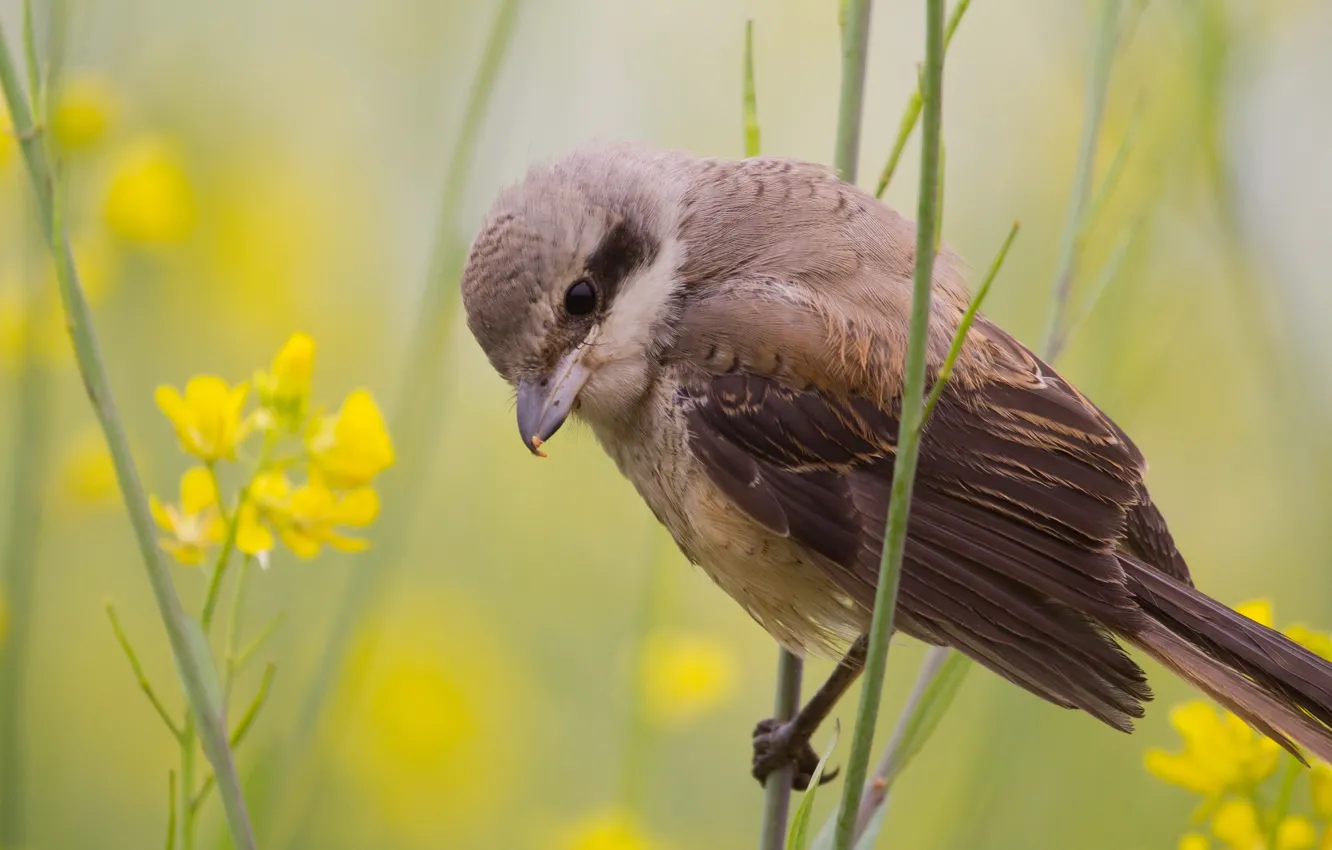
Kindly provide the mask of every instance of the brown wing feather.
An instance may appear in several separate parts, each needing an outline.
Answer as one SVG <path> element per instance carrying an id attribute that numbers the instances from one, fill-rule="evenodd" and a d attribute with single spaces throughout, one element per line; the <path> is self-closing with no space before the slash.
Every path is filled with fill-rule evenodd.
<path id="1" fill-rule="evenodd" d="M 1150 695 L 1142 672 L 1090 616 L 1128 626 L 1137 611 L 1112 550 L 1124 527 L 1124 508 L 1115 498 L 1132 501 L 1138 462 L 1094 417 L 1081 424 L 1068 400 L 1037 397 L 1024 408 L 1021 393 L 1000 387 L 946 393 L 924 437 L 900 601 L 905 630 L 931 641 L 952 644 L 1006 678 L 1058 705 L 1083 708 L 1116 728 L 1127 728 Z M 897 414 L 862 398 L 837 400 L 813 390 L 797 390 L 760 375 L 741 372 L 702 377 L 682 390 L 682 402 L 689 407 L 690 435 L 714 482 L 745 511 L 776 533 L 787 535 L 818 555 L 834 580 L 867 610 L 872 604 L 897 435 Z"/>

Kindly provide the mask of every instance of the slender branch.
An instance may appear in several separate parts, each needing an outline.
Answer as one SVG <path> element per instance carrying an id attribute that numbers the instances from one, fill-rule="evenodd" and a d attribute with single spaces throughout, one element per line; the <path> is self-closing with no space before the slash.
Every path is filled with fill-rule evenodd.
<path id="1" fill-rule="evenodd" d="M 756 87 L 754 68 L 753 37 L 753 19 L 746 20 L 745 31 L 743 66 L 743 111 L 744 133 L 744 150 L 746 158 L 758 156 L 761 150 L 761 129 L 757 118 Z"/>
<path id="2" fill-rule="evenodd" d="M 834 836 L 835 850 L 851 850 L 874 736 L 893 625 L 911 499 L 918 456 L 925 401 L 926 363 L 934 256 L 934 235 L 937 224 L 941 137 L 944 18 L 943 0 L 926 0 L 925 69 L 922 88 L 923 109 L 921 170 L 919 191 L 912 307 L 898 441 L 882 553 L 860 703 Z"/>
<path id="3" fill-rule="evenodd" d="M 105 609 L 116 637 L 127 657 L 138 684 L 173 736 L 178 740 L 182 738 L 182 732 L 163 703 L 156 694 L 142 667 L 136 652 L 123 628 L 113 604 L 107 601 Z"/>
<path id="4" fill-rule="evenodd" d="M 870 25 L 872 6 L 872 0 L 847 0 L 842 38 L 842 55 L 841 84 L 834 161 L 834 166 L 841 178 L 850 183 L 855 182 L 859 158 Z"/>
<path id="5" fill-rule="evenodd" d="M 36 137 L 30 105 L 23 93 L 4 32 L 0 26 L 0 82 L 32 184 L 45 239 L 53 255 L 66 320 L 85 389 L 105 435 L 117 477 L 146 570 L 192 712 L 198 721 L 206 754 L 220 778 L 219 784 L 232 836 L 240 850 L 254 850 L 255 843 L 221 717 L 211 705 L 208 675 L 191 642 L 190 626 L 159 547 L 141 481 L 135 467 L 100 350 L 87 301 L 80 284 L 64 222 L 63 198 L 44 145 Z"/>
<path id="6" fill-rule="evenodd" d="M 789 765 L 767 776 L 764 788 L 765 793 L 759 843 L 760 850 L 783 850 L 786 836 L 795 766 Z M 773 718 L 780 722 L 787 722 L 795 717 L 800 707 L 803 660 L 781 647 L 777 664 Z M 743 107 L 745 134 L 745 157 L 758 156 L 761 151 L 761 134 L 757 116 L 756 91 L 753 50 L 753 20 L 746 21 L 743 67 Z"/>
<path id="7" fill-rule="evenodd" d="M 1003 264 L 1020 228 L 1020 223 L 1015 221 L 994 259 L 985 277 L 970 302 L 955 333 L 947 355 L 927 399 L 922 419 L 922 427 L 929 418 L 947 384 L 973 322 Z"/>
<path id="8" fill-rule="evenodd" d="M 1048 321 L 1043 349 L 1048 351 L 1056 346 L 1062 333 L 1075 274 L 1079 243 L 1091 190 L 1095 161 L 1118 37 L 1121 0 L 1102 0 L 1096 31 L 1097 36 L 1086 91 L 1086 104 L 1073 185 L 1066 217 L 1052 298 L 1053 306 Z"/>
<path id="9" fill-rule="evenodd" d="M 238 653 L 235 659 L 234 672 L 237 676 L 245 669 L 249 662 L 258 651 L 276 631 L 284 620 L 284 614 L 279 613 L 271 619 L 267 625 Z"/>
<path id="10" fill-rule="evenodd" d="M 225 675 L 224 688 L 224 700 L 229 701 L 232 689 L 239 667 L 237 660 L 237 643 L 241 629 L 241 615 L 247 580 L 253 558 L 248 555 L 241 562 L 228 623 L 224 654 Z"/>
<path id="11" fill-rule="evenodd" d="M 760 850 L 782 850 L 785 843 L 795 765 L 791 764 L 769 775 L 765 782 L 764 812 L 759 843 Z M 776 691 L 773 718 L 784 723 L 795 717 L 800 707 L 803 661 L 785 648 L 779 650 Z"/>
<path id="12" fill-rule="evenodd" d="M 269 695 L 276 670 L 276 665 L 271 663 L 266 666 L 258 691 L 230 736 L 230 744 L 234 750 L 242 743 L 264 705 Z M 207 795 L 215 785 L 215 778 L 209 775 L 190 804 L 191 811 L 197 811 L 203 803 Z"/>
<path id="13" fill-rule="evenodd" d="M 176 814 L 177 802 L 177 794 L 176 773 L 173 769 L 168 774 L 168 815 L 167 834 L 165 844 L 166 850 L 174 850 L 177 830 L 177 818 Z"/>
<path id="14" fill-rule="evenodd" d="M 1053 363 L 1072 332 L 1096 305 L 1108 281 L 1112 279 L 1132 237 L 1131 233 L 1107 264 L 1082 316 L 1065 328 L 1068 289 L 1059 284 L 1070 278 L 1088 225 L 1113 190 L 1132 144 L 1133 124 L 1122 142 L 1092 205 L 1092 214 L 1084 214 L 1097 136 L 1117 40 L 1118 9 L 1116 0 L 1105 0 L 1097 26 L 1097 51 L 1093 57 L 1088 86 L 1089 101 L 1080 148 L 1078 174 L 1070 199 L 1070 213 L 1064 228 L 1063 249 L 1072 252 L 1061 261 L 1062 271 L 1057 276 L 1047 342 L 1042 355 Z M 970 665 L 954 668 L 962 659 L 954 650 L 940 647 L 931 650 L 919 674 L 913 693 L 923 694 L 940 685 L 938 679 L 942 671 L 952 671 L 953 688 L 959 686 Z M 876 808 L 884 804 L 892 778 L 880 773 L 865 791 L 877 801 L 863 808 L 857 823 L 858 831 L 868 824 Z M 924 705 L 908 705 L 899 719 L 898 731 L 919 726 Z M 902 739 L 897 735 L 884 754 L 880 767 L 906 764 L 899 751 Z"/>
<path id="15" fill-rule="evenodd" d="M 899 125 L 898 134 L 881 174 L 875 192 L 876 198 L 882 198 L 888 187 L 895 173 L 901 157 L 919 119 L 922 107 L 921 90 L 919 81 L 903 112 Z M 971 3 L 971 0 L 958 0 L 949 18 L 946 29 L 944 47 L 946 52 L 961 21 Z"/>

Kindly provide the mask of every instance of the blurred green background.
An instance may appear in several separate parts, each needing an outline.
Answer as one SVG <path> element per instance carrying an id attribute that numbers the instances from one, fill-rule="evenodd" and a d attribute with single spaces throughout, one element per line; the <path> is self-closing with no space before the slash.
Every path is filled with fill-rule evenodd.
<path id="1" fill-rule="evenodd" d="M 635 138 L 723 157 L 741 155 L 740 61 L 745 18 L 755 18 L 758 106 L 765 152 L 827 161 L 832 152 L 839 56 L 835 0 L 529 0 L 517 4 L 511 40 L 481 115 L 475 153 L 449 174 L 498 4 L 476 0 L 73 1 L 55 127 L 71 175 L 70 224 L 118 398 L 149 489 L 171 496 L 186 465 L 152 390 L 206 372 L 244 380 L 298 330 L 317 340 L 316 397 L 330 405 L 362 385 L 387 409 L 419 412 L 420 434 L 400 432 L 371 552 L 302 561 L 284 552 L 251 581 L 247 623 L 285 616 L 264 656 L 278 663 L 273 696 L 238 755 L 263 848 L 415 847 L 610 850 L 753 847 L 763 795 L 748 774 L 750 727 L 770 712 L 776 650 L 764 633 L 682 558 L 586 431 L 563 432 L 540 463 L 521 449 L 507 392 L 463 327 L 451 289 L 467 243 L 494 193 L 535 161 L 592 138 Z M 1281 619 L 1332 626 L 1332 391 L 1328 225 L 1332 217 L 1332 5 L 1322 0 L 1151 0 L 1114 71 L 1100 169 L 1132 126 L 1135 140 L 1116 194 L 1085 238 L 1078 300 L 1123 243 L 1124 261 L 1059 365 L 1132 435 L 1152 461 L 1149 482 L 1200 585 L 1225 602 L 1270 596 Z M 140 693 L 101 609 L 112 598 L 168 706 L 180 707 L 169 652 L 66 340 L 39 295 L 50 278 L 12 136 L 0 140 L 0 482 L 32 463 L 41 480 L 0 488 L 0 517 L 12 517 L 15 497 L 37 506 L 41 523 L 0 521 L 8 552 L 3 666 L 26 657 L 20 697 L 25 849 L 162 846 L 175 746 Z M 883 846 L 929 850 L 1171 848 L 1193 801 L 1143 772 L 1142 750 L 1172 741 L 1164 710 L 1188 691 L 1152 666 L 1159 701 L 1132 739 L 1044 703 L 979 670 L 896 793 Z M 1063 0 L 976 0 L 952 46 L 946 71 L 946 242 L 983 269 L 1015 217 L 1024 227 L 985 311 L 1032 346 L 1040 343 L 1076 151 L 1093 4 Z M 921 54 L 921 4 L 884 0 L 875 9 L 860 182 L 871 186 L 890 145 Z M 411 345 L 447 183 L 456 202 L 438 253 L 449 296 L 425 324 L 440 346 Z M 923 650 L 907 640 L 894 649 L 880 740 L 885 740 Z M 39 528 L 31 598 L 13 600 L 14 533 Z M 337 613 L 348 589 L 370 603 L 336 656 Z M 914 144 L 886 200 L 914 209 Z M 197 569 L 174 567 L 182 598 L 197 607 L 206 579 Z M 314 713 L 302 704 L 329 657 L 335 677 Z M 222 846 L 216 800 L 207 805 L 199 846 Z M 0 21 L 16 47 L 19 4 L 0 0 Z M 25 415 L 40 417 L 39 440 L 13 447 Z M 812 663 L 807 688 L 830 667 Z M 849 730 L 855 699 L 838 711 Z"/>

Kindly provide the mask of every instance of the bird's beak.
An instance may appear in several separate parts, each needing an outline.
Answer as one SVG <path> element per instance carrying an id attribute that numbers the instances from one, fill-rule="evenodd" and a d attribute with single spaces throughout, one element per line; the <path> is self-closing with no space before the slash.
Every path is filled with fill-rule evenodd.
<path id="1" fill-rule="evenodd" d="M 517 419 L 522 440 L 533 454 L 545 457 L 540 448 L 543 443 L 556 433 L 570 413 L 579 393 L 589 377 L 589 370 L 581 363 L 585 348 L 580 347 L 564 357 L 549 376 L 535 380 L 520 380 L 517 390 Z"/>

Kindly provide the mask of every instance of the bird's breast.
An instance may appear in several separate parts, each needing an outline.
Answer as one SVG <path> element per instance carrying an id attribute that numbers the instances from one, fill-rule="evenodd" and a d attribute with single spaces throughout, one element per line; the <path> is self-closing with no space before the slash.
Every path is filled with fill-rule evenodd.
<path id="1" fill-rule="evenodd" d="M 814 561 L 817 557 L 787 537 L 775 534 L 752 519 L 714 485 L 691 449 L 685 411 L 676 405 L 669 387 L 657 387 L 633 423 L 612 426 L 589 422 L 598 440 L 687 557 L 709 575 L 781 644 L 801 654 L 810 651 L 835 658 L 868 625 L 866 616 Z"/>

